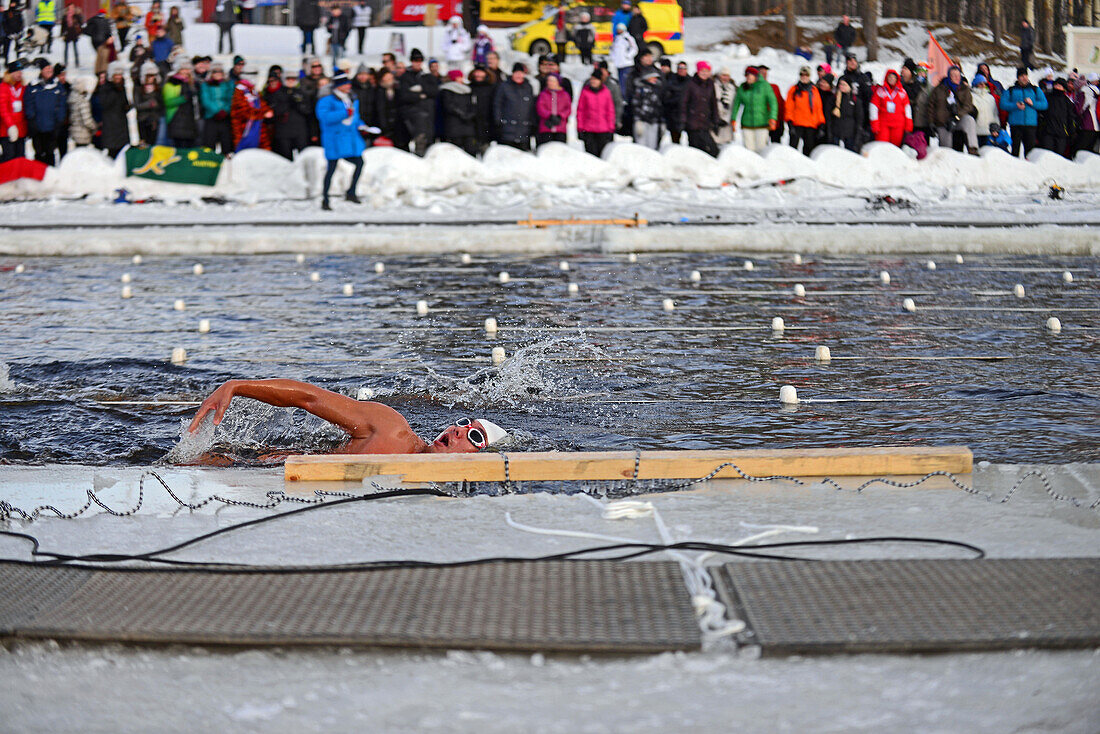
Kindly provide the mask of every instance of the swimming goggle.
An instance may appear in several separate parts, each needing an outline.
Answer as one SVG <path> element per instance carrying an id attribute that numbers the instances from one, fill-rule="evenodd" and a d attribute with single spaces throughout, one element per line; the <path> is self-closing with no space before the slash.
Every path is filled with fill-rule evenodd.
<path id="1" fill-rule="evenodd" d="M 467 434 L 467 438 L 473 445 L 479 449 L 483 449 L 488 446 L 488 441 L 484 432 L 480 429 L 476 427 L 471 427 Z M 471 426 L 472 422 L 469 418 L 462 418 L 455 421 L 454 426 L 461 427 Z"/>

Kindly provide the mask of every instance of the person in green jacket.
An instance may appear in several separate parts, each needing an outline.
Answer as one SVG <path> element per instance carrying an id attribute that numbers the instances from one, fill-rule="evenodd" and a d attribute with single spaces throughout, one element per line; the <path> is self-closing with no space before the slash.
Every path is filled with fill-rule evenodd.
<path id="1" fill-rule="evenodd" d="M 770 142 L 769 132 L 776 129 L 778 124 L 778 103 L 771 85 L 760 77 L 756 67 L 746 67 L 745 80 L 736 91 L 731 113 L 731 122 L 733 130 L 737 129 L 739 111 L 741 116 L 744 146 L 751 151 L 759 153 Z"/>
<path id="2" fill-rule="evenodd" d="M 199 86 L 202 113 L 204 120 L 202 131 L 202 145 L 213 150 L 220 146 L 219 152 L 223 155 L 229 155 L 234 152 L 233 137 L 230 116 L 232 99 L 234 92 L 234 84 L 226 78 L 224 66 L 216 61 L 211 67 L 209 79 Z"/>

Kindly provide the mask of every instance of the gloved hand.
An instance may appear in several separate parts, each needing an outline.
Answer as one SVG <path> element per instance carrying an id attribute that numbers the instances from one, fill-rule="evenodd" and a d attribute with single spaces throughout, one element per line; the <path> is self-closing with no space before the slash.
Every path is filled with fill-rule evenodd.
<path id="1" fill-rule="evenodd" d="M 768 127 L 769 131 L 775 131 L 778 127 L 778 122 L 775 118 L 768 120 Z"/>
<path id="2" fill-rule="evenodd" d="M 10 141 L 13 142 L 17 141 L 19 136 L 18 133 L 18 129 L 15 125 L 11 125 L 8 129 L 7 133 Z"/>

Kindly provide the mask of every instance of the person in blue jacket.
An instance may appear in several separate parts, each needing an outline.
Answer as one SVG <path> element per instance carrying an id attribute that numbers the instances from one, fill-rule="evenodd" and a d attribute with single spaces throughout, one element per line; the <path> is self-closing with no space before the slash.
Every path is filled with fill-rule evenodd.
<path id="1" fill-rule="evenodd" d="M 986 145 L 997 147 L 1007 152 L 1012 144 L 1012 140 L 1008 131 L 1001 128 L 998 123 L 990 123 L 989 128 L 989 134 L 986 139 Z"/>
<path id="2" fill-rule="evenodd" d="M 1011 153 L 1014 157 L 1018 157 L 1021 144 L 1023 145 L 1025 156 L 1036 146 L 1038 119 L 1038 113 L 1048 108 L 1048 102 L 1044 93 L 1029 81 L 1027 67 L 1020 67 L 1017 71 L 1017 83 L 1006 89 L 1000 99 L 1000 109 L 1008 113 L 1008 122 L 1011 127 L 1012 148 Z"/>
<path id="3" fill-rule="evenodd" d="M 619 9 L 613 16 L 611 26 L 613 30 L 621 23 L 628 27 L 632 17 L 632 3 L 628 0 L 623 0 Z"/>
<path id="4" fill-rule="evenodd" d="M 28 128 L 34 149 L 36 160 L 51 166 L 57 165 L 56 154 L 60 146 L 68 137 L 67 119 L 68 115 L 68 92 L 55 75 L 53 66 L 48 64 L 42 67 L 38 81 L 26 89 L 25 112 Z"/>
<path id="5" fill-rule="evenodd" d="M 346 200 L 353 203 L 361 203 L 355 193 L 357 185 L 363 166 L 362 154 L 366 146 L 360 130 L 363 125 L 360 115 L 358 99 L 351 95 L 351 79 L 343 72 L 339 72 L 332 78 L 333 93 L 319 98 L 315 110 L 319 124 L 321 141 L 327 161 L 327 166 L 323 184 L 322 210 L 330 211 L 329 194 L 330 185 L 339 160 L 345 160 L 354 166 L 354 172 L 350 186 L 346 193 Z"/>

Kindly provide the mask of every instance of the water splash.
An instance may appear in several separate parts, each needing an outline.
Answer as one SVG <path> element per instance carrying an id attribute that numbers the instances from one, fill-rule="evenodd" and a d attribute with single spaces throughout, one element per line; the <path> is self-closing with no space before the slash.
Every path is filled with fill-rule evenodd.
<path id="1" fill-rule="evenodd" d="M 246 460 L 248 456 L 281 451 L 324 452 L 333 450 L 347 439 L 347 434 L 337 427 L 304 411 L 276 407 L 250 400 L 239 400 L 234 402 L 225 415 L 221 424 L 215 427 L 211 417 L 207 417 L 194 434 L 187 431 L 192 417 L 181 418 L 178 443 L 165 455 L 162 461 L 171 464 L 194 464 L 207 454 L 226 454 Z"/>
<path id="2" fill-rule="evenodd" d="M 617 368 L 612 356 L 581 334 L 542 339 L 517 349 L 502 365 L 478 369 L 467 376 L 453 377 L 442 374 L 426 363 L 418 373 L 398 376 L 393 389 L 378 394 L 426 394 L 433 400 L 448 406 L 481 407 L 520 409 L 531 403 L 574 402 L 608 395 L 608 367 Z M 602 388 L 598 392 L 585 388 L 588 383 Z"/>
<path id="3" fill-rule="evenodd" d="M 4 362 L 0 362 L 0 393 L 6 393 L 13 392 L 17 389 L 17 385 L 9 378 L 9 365 Z"/>

